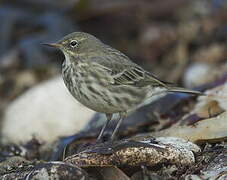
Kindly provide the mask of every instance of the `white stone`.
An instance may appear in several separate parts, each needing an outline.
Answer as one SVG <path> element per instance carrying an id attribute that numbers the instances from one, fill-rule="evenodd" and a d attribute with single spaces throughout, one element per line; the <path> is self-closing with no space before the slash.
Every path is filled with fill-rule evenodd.
<path id="1" fill-rule="evenodd" d="M 55 78 L 42 83 L 30 89 L 11 103 L 6 110 L 3 117 L 2 132 L 2 138 L 3 142 L 12 142 L 16 143 L 25 142 L 29 140 L 34 136 L 42 141 L 51 142 L 55 140 L 59 137 L 73 134 L 81 130 L 91 118 L 95 112 L 85 107 L 75 100 L 68 91 L 63 82 L 62 78 L 59 76 Z"/>
<path id="2" fill-rule="evenodd" d="M 184 83 L 186 87 L 191 88 L 195 87 L 202 84 L 209 82 L 209 74 L 211 70 L 211 68 L 208 64 L 204 63 L 195 63 L 191 65 L 190 65 L 186 71 L 184 75 Z"/>

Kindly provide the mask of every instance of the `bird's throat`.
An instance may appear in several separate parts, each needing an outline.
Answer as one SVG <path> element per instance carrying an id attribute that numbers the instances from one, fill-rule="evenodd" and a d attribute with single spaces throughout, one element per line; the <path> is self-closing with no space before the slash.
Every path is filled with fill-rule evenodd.
<path id="1" fill-rule="evenodd" d="M 65 64 L 68 65 L 66 66 L 71 65 L 70 56 L 66 53 L 64 53 L 65 57 Z"/>

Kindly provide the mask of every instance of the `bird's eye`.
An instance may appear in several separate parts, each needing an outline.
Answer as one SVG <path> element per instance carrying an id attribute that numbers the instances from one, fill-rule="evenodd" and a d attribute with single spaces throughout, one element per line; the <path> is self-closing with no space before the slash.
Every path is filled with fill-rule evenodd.
<path id="1" fill-rule="evenodd" d="M 70 46 L 73 48 L 75 48 L 78 44 L 79 43 L 75 40 L 73 40 L 70 42 Z"/>

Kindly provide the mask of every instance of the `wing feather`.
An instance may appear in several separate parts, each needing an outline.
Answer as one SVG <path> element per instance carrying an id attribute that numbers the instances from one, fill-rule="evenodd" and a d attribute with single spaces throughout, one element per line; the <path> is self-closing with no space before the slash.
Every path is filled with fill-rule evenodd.
<path id="1" fill-rule="evenodd" d="M 109 82 L 113 85 L 132 85 L 140 87 L 151 85 L 154 86 L 161 86 L 166 87 L 166 83 L 162 81 L 157 78 L 150 73 L 146 71 L 136 64 L 130 61 L 130 63 L 126 63 L 122 62 L 120 63 L 117 61 L 112 61 L 103 59 L 101 59 L 105 57 L 101 56 L 103 57 L 93 57 L 91 62 L 95 63 L 104 70 L 106 71 L 113 81 Z"/>
<path id="2" fill-rule="evenodd" d="M 113 78 L 114 85 L 130 85 L 139 86 L 141 87 L 150 85 L 167 87 L 166 83 L 160 80 L 150 73 L 146 71 L 142 68 L 136 64 L 131 61 L 128 57 L 119 51 L 110 47 L 105 45 L 105 48 L 103 48 L 107 51 L 105 52 L 99 56 L 91 56 L 89 62 L 94 62 L 98 64 L 104 68 L 102 69 L 106 69 L 107 73 Z"/>

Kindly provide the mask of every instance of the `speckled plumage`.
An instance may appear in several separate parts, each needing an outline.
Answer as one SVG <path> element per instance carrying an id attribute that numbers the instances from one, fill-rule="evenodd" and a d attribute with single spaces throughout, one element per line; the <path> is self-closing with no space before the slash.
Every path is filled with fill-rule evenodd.
<path id="1" fill-rule="evenodd" d="M 120 113 L 121 116 L 125 116 L 127 112 L 138 107 L 149 99 L 156 99 L 164 95 L 168 92 L 180 92 L 200 94 L 200 92 L 169 86 L 169 84 L 158 79 L 133 62 L 125 55 L 119 51 L 103 43 L 95 37 L 89 34 L 80 32 L 76 32 L 66 36 L 56 44 L 52 45 L 61 49 L 65 56 L 65 60 L 63 64 L 62 72 L 64 81 L 71 94 L 80 102 L 89 108 L 106 114 L 108 119 L 107 123 L 108 123 L 111 118 L 113 113 Z M 113 139 L 120 124 L 121 120 L 114 132 L 112 138 Z M 100 134 L 99 139 L 100 139 L 107 124 L 106 124 Z"/>

